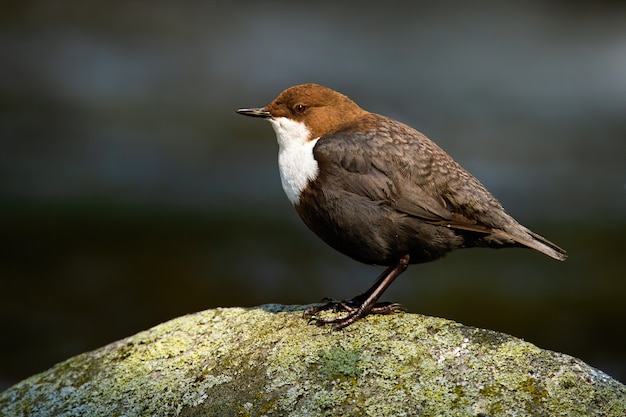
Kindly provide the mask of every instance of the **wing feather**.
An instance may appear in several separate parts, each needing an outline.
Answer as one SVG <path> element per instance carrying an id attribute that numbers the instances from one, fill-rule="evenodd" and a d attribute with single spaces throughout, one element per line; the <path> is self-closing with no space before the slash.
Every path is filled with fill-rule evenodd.
<path id="1" fill-rule="evenodd" d="M 474 177 L 465 170 L 438 146 L 424 135 L 409 126 L 382 116 L 369 113 L 357 125 L 347 126 L 337 132 L 320 138 L 314 149 L 314 155 L 320 164 L 321 172 L 333 177 L 331 181 L 356 196 L 386 205 L 399 212 L 431 224 L 462 230 L 483 233 L 487 245 L 524 245 L 535 249 L 559 260 L 566 259 L 565 251 L 549 241 L 525 228 L 509 215 L 491 193 Z"/>
<path id="2" fill-rule="evenodd" d="M 316 160 L 334 164 L 335 180 L 347 191 L 392 207 L 398 211 L 430 223 L 466 230 L 488 233 L 502 221 L 510 218 L 491 194 L 472 176 L 464 170 L 442 150 L 425 136 L 406 125 L 377 115 L 370 115 L 375 118 L 367 130 L 346 129 L 320 138 L 314 149 Z"/>

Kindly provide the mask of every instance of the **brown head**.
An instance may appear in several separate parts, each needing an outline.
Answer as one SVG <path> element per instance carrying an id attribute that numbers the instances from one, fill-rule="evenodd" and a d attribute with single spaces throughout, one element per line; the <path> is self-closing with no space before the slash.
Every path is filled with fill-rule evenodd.
<path id="1" fill-rule="evenodd" d="M 341 127 L 367 113 L 346 96 L 331 89 L 317 84 L 302 84 L 285 89 L 274 101 L 262 108 L 239 109 L 237 112 L 244 115 L 275 119 L 286 118 L 292 121 L 304 124 L 310 133 L 310 140 L 338 131 Z"/>

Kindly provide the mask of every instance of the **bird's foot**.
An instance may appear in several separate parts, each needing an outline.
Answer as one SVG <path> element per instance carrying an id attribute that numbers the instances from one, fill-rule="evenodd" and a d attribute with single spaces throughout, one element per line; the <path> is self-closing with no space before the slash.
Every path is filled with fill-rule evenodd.
<path id="1" fill-rule="evenodd" d="M 402 304 L 386 302 L 376 303 L 368 307 L 356 296 L 354 299 L 346 301 L 340 301 L 328 298 L 322 300 L 323 304 L 307 308 L 304 312 L 304 316 L 309 318 L 309 322 L 319 326 L 332 324 L 332 330 L 340 330 L 370 314 L 391 314 L 399 312 L 404 312 L 407 310 Z M 346 312 L 347 314 L 335 317 L 317 317 L 318 313 L 324 311 L 331 311 L 335 313 L 342 312 Z"/>

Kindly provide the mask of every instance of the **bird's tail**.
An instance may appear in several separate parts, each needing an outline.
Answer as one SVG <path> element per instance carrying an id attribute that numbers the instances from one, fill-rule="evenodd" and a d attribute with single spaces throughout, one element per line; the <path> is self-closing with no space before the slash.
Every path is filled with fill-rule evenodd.
<path id="1" fill-rule="evenodd" d="M 513 240 L 521 245 L 538 251 L 552 258 L 563 262 L 567 257 L 565 250 L 543 237 L 522 226 L 522 230 L 519 230 L 515 233 L 509 235 Z"/>

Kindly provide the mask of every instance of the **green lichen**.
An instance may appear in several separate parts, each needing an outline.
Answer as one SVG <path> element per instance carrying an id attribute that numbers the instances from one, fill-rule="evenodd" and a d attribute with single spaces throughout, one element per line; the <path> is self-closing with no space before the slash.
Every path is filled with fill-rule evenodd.
<path id="1" fill-rule="evenodd" d="M 516 415 L 589 415 L 626 416 L 626 387 L 578 360 L 562 354 L 542 350 L 519 339 L 486 330 L 470 328 L 442 319 L 410 314 L 369 317 L 339 332 L 309 325 L 302 318 L 302 308 L 270 305 L 247 309 L 236 308 L 210 310 L 176 319 L 95 351 L 78 356 L 17 384 L 0 395 L 0 416 L 149 415 L 192 416 L 290 416 L 361 415 L 366 416 L 401 415 L 439 416 Z"/>
<path id="2" fill-rule="evenodd" d="M 362 370 L 357 366 L 362 352 L 361 350 L 346 350 L 339 348 L 332 348 L 327 350 L 319 351 L 318 355 L 320 362 L 320 372 L 323 376 L 333 378 L 355 378 L 361 374 Z"/>

